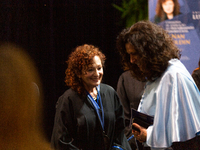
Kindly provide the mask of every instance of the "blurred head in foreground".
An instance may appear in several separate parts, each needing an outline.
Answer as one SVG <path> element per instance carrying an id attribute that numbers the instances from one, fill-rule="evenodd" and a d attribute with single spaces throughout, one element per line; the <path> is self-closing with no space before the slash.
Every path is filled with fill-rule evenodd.
<path id="1" fill-rule="evenodd" d="M 1 103 L 0 108 L 0 119 L 1 117 L 0 126 L 0 149 L 11 149 L 15 150 L 20 149 L 49 149 L 42 132 L 41 122 L 42 118 L 42 94 L 41 87 L 37 71 L 35 67 L 33 62 L 27 53 L 18 47 L 12 44 L 1 44 L 0 47 L 0 98 Z M 40 88 L 40 93 L 38 92 Z"/>

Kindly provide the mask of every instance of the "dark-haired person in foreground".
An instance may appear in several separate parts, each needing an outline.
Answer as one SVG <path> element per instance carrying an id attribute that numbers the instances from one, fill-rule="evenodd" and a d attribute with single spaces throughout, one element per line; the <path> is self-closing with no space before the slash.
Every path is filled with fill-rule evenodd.
<path id="1" fill-rule="evenodd" d="M 103 69 L 105 60 L 105 56 L 96 46 L 90 45 L 84 44 L 86 45 L 78 46 L 70 55 L 68 61 L 68 67 L 66 70 L 66 76 L 65 80 L 66 84 L 70 87 L 58 100 L 57 105 L 54 125 L 51 142 L 53 148 L 57 150 L 117 150 L 129 150 L 131 149 L 127 140 L 124 133 L 124 117 L 123 108 L 118 97 L 116 92 L 111 86 L 101 83 L 103 76 Z"/>
<path id="2" fill-rule="evenodd" d="M 124 30 L 119 35 L 117 39 L 117 47 L 122 58 L 123 65 L 131 70 L 134 77 L 141 81 L 147 81 L 146 87 L 138 108 L 138 111 L 150 115 L 154 117 L 154 123 L 146 129 L 133 122 L 132 126 L 139 128 L 140 132 L 133 130 L 133 133 L 136 139 L 141 142 L 146 146 L 156 150 L 167 149 L 197 149 L 200 145 L 199 135 L 200 131 L 200 93 L 192 77 L 185 67 L 180 61 L 180 50 L 179 50 L 170 36 L 164 29 L 159 26 L 148 21 L 141 21 Z"/>

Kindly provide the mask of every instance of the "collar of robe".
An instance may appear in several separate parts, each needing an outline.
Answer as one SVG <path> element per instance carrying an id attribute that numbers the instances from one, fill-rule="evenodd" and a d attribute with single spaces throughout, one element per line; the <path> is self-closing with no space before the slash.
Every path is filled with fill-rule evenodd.
<path id="1" fill-rule="evenodd" d="M 99 85 L 95 88 L 97 88 L 97 93 L 98 91 L 96 102 L 91 95 L 90 95 L 88 91 L 87 93 L 87 97 L 89 98 L 93 105 L 96 111 L 102 127 L 104 131 L 104 114 L 102 102 L 100 94 L 100 85 Z M 100 112 L 101 109 L 101 114 Z"/>

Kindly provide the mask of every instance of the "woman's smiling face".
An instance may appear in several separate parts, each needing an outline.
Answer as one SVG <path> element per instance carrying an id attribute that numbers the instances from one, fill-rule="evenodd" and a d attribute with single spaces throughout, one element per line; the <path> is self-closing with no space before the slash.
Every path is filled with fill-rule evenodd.
<path id="1" fill-rule="evenodd" d="M 89 91 L 100 84 L 103 76 L 103 68 L 101 60 L 99 56 L 94 56 L 92 60 L 93 61 L 91 65 L 88 66 L 87 70 L 82 70 L 82 74 L 81 76 L 85 89 Z"/>

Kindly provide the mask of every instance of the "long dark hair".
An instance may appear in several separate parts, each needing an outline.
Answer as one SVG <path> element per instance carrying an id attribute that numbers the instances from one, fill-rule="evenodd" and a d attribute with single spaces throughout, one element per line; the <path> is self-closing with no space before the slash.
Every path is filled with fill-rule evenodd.
<path id="1" fill-rule="evenodd" d="M 162 76 L 161 75 L 166 69 L 168 65 L 168 61 L 173 58 L 175 58 L 179 59 L 181 55 L 180 56 L 180 51 L 176 45 L 174 44 L 173 40 L 170 36 L 164 29 L 157 25 L 149 21 L 140 21 L 129 28 L 122 30 L 122 31 L 117 38 L 117 48 L 121 56 L 121 59 L 124 70 L 130 70 L 134 77 L 141 81 L 145 81 L 149 80 L 151 81 L 158 77 Z M 126 51 L 125 44 L 127 43 L 131 43 L 138 54 L 140 59 L 140 63 L 142 67 L 142 72 L 136 64 L 131 64 L 130 61 L 129 55 Z"/>

